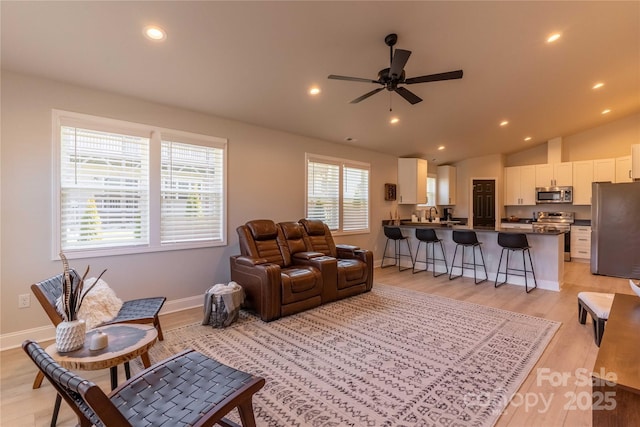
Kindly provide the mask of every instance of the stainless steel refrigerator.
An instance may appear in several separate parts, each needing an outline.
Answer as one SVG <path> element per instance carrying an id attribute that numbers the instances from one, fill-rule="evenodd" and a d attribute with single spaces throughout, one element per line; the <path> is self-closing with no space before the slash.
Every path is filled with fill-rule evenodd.
<path id="1" fill-rule="evenodd" d="M 591 259 L 591 272 L 595 274 L 636 279 L 640 278 L 640 181 L 625 183 L 592 183 L 592 207 L 591 214 L 592 218 Z"/>

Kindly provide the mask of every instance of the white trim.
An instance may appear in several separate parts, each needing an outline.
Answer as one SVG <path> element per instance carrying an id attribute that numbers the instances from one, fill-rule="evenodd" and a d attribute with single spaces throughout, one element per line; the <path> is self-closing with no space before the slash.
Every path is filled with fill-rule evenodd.
<path id="1" fill-rule="evenodd" d="M 20 347 L 25 340 L 29 339 L 41 342 L 55 339 L 55 327 L 50 325 L 0 335 L 0 351 L 7 350 Z M 162 315 L 182 311 L 203 306 L 204 296 L 198 295 L 165 302 L 159 315 Z"/>

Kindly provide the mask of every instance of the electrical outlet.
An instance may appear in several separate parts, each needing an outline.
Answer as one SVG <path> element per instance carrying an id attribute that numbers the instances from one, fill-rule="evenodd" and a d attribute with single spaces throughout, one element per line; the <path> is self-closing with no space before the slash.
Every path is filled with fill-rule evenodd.
<path id="1" fill-rule="evenodd" d="M 18 308 L 26 308 L 30 307 L 30 294 L 22 294 L 18 296 Z"/>

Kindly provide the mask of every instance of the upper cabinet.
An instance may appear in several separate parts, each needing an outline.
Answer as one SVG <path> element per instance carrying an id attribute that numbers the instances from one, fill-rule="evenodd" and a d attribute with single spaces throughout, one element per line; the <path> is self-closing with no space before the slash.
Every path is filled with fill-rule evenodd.
<path id="1" fill-rule="evenodd" d="M 616 172 L 616 161 L 613 157 L 608 159 L 601 159 L 593 160 L 593 182 L 615 182 Z"/>
<path id="2" fill-rule="evenodd" d="M 640 144 L 635 144 L 631 146 L 632 154 L 632 164 L 631 168 L 632 172 L 632 179 L 636 180 L 640 178 Z"/>
<path id="3" fill-rule="evenodd" d="M 632 156 L 625 156 L 623 157 L 619 157 L 615 159 L 616 163 L 615 170 L 615 183 L 626 182 L 631 182 L 632 180 L 631 176 Z"/>
<path id="4" fill-rule="evenodd" d="M 437 167 L 437 184 L 438 188 L 437 195 L 437 205 L 456 205 L 456 188 L 457 184 L 456 177 L 456 167 L 446 165 Z"/>
<path id="5" fill-rule="evenodd" d="M 591 205 L 592 185 L 594 174 L 594 161 L 581 161 L 573 162 L 573 205 Z"/>
<path id="6" fill-rule="evenodd" d="M 398 197 L 397 199 L 399 204 L 424 204 L 427 202 L 426 197 L 427 161 L 423 159 L 411 158 L 398 158 Z"/>
<path id="7" fill-rule="evenodd" d="M 535 165 L 535 187 L 566 186 L 573 186 L 573 162 L 562 162 L 564 163 L 544 164 Z"/>
<path id="8" fill-rule="evenodd" d="M 508 167 L 504 168 L 505 182 L 505 205 L 524 205 L 531 206 L 535 205 L 535 190 L 536 170 L 534 166 L 517 166 L 515 167 Z"/>

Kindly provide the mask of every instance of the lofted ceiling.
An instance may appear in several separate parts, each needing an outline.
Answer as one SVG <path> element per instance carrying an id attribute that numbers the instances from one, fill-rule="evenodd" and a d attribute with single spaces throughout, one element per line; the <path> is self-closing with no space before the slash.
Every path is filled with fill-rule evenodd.
<path id="1" fill-rule="evenodd" d="M 361 147 L 398 156 L 419 156 L 440 164 L 478 156 L 519 151 L 556 137 L 573 134 L 640 111 L 640 1 L 533 1 L 491 2 L 379 1 L 331 2 L 111 1 L 101 2 L 79 1 L 61 2 L 1 1 L 1 68 L 122 94 L 288 132 Z M 376 84 L 326 79 L 329 73 L 375 79 L 379 70 L 389 66 L 389 49 L 383 41 L 388 33 L 398 33 L 397 48 L 413 51 L 405 68 L 407 77 L 464 69 L 463 79 L 406 86 L 424 100 L 412 106 L 396 93 L 383 91 L 355 105 L 350 101 L 376 88 Z M 160 44 L 144 38 L 142 28 L 155 23 L 165 30 L 168 38 Z M 554 32 L 562 33 L 558 41 L 548 44 L 545 39 Z M 313 98 L 307 90 L 316 84 L 322 91 Z M 401 119 L 396 125 L 388 123 L 392 115 Z M 596 82 L 606 83 L 600 90 L 591 89 Z"/>

